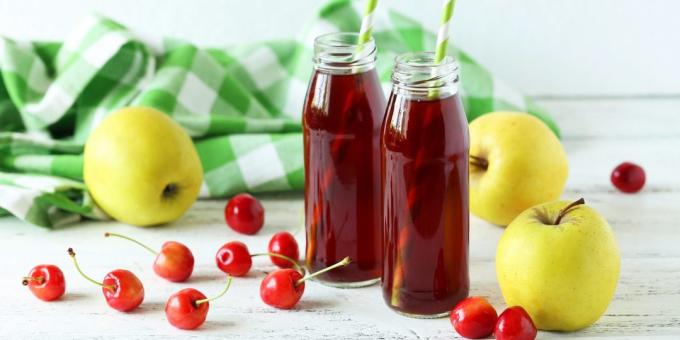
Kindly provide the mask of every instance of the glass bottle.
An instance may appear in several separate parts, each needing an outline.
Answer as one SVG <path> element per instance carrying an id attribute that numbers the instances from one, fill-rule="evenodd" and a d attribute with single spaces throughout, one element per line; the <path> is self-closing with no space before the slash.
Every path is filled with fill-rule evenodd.
<path id="1" fill-rule="evenodd" d="M 416 317 L 438 317 L 446 315 L 457 303 L 468 295 L 469 284 L 468 269 L 469 219 L 468 184 L 468 171 L 469 137 L 467 121 L 458 91 L 458 65 L 452 57 L 448 57 L 439 64 L 435 63 L 433 53 L 420 52 L 405 54 L 397 57 L 392 77 L 393 87 L 387 106 L 381 137 L 383 206 L 383 258 L 382 287 L 384 298 L 389 307 L 405 315 Z"/>
<path id="2" fill-rule="evenodd" d="M 309 84 L 303 115 L 305 186 L 306 264 L 311 271 L 317 271 L 333 264 L 349 256 L 352 262 L 348 265 L 329 272 L 318 277 L 319 281 L 333 286 L 356 287 L 372 284 L 379 280 L 381 268 L 380 169 L 380 150 L 379 146 L 380 130 L 385 107 L 385 98 L 375 69 L 376 47 L 373 39 L 363 44 L 358 44 L 358 33 L 331 33 L 316 38 L 314 49 L 314 71 Z"/>

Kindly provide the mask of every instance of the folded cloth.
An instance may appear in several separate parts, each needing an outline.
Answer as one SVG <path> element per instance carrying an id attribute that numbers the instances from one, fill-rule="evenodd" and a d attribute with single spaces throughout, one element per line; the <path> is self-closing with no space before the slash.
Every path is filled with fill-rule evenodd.
<path id="1" fill-rule="evenodd" d="M 121 24 L 100 16 L 91 16 L 62 43 L 18 42 L 0 36 L 0 214 L 11 214 L 31 224 L 51 228 L 87 218 L 102 219 L 107 216 L 97 208 L 82 181 L 82 152 L 84 143 L 91 130 L 115 109 L 130 105 L 150 106 L 165 112 L 178 122 L 194 139 L 205 173 L 201 197 L 224 197 L 243 191 L 257 192 L 299 190 L 304 184 L 302 143 L 300 117 L 308 79 L 311 73 L 313 38 L 321 34 L 336 31 L 358 31 L 361 21 L 359 3 L 346 0 L 333 0 L 322 8 L 303 39 L 266 42 L 221 48 L 199 48 L 187 42 L 172 40 L 165 41 L 162 53 L 156 54 Z M 461 50 L 451 47 L 449 51 L 460 62 L 462 99 L 469 120 L 495 110 L 517 110 L 536 115 L 558 133 L 553 120 L 530 101 L 497 79 Z M 435 34 L 427 31 L 417 22 L 395 11 L 379 11 L 375 18 L 374 33 L 378 48 L 377 70 L 387 90 L 394 57 L 406 51 L 434 50 Z"/>

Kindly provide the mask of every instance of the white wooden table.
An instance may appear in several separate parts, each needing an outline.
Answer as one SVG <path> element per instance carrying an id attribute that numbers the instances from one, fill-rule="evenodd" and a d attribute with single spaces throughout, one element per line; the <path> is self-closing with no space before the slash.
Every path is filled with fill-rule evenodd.
<path id="1" fill-rule="evenodd" d="M 142 229 L 113 222 L 83 223 L 52 232 L 24 224 L 13 218 L 0 218 L 0 338 L 119 338 L 123 339 L 184 337 L 207 338 L 212 337 L 274 339 L 327 338 L 450 338 L 457 336 L 447 319 L 419 320 L 398 316 L 385 306 L 378 286 L 348 290 L 329 288 L 314 282 L 308 283 L 304 297 L 293 311 L 280 311 L 264 305 L 259 298 L 259 284 L 265 272 L 274 269 L 264 258 L 257 259 L 249 277 L 235 280 L 230 292 L 221 300 L 213 302 L 206 323 L 197 331 L 180 331 L 167 324 L 163 310 L 167 296 L 184 287 L 194 287 L 211 296 L 223 287 L 224 277 L 214 266 L 214 253 L 223 243 L 230 240 L 244 240 L 253 252 L 264 250 L 270 235 L 279 230 L 293 230 L 303 246 L 302 199 L 299 193 L 262 197 L 268 215 L 266 225 L 257 237 L 238 235 L 226 227 L 221 214 L 225 201 L 201 201 L 180 221 L 162 228 Z M 615 297 L 605 315 L 593 326 L 579 332 L 566 334 L 539 332 L 539 338 L 628 338 L 680 338 L 680 98 L 665 99 L 571 100 L 540 100 L 553 113 L 563 130 L 563 142 L 570 159 L 570 173 L 565 198 L 583 197 L 609 220 L 615 231 L 622 253 L 621 275 Z M 146 298 L 140 309 L 128 314 L 116 312 L 106 305 L 99 288 L 78 277 L 65 251 L 69 246 L 75 247 L 84 270 L 98 279 L 114 268 L 127 268 L 136 273 L 145 284 Z M 503 229 L 471 217 L 471 294 L 488 296 L 499 311 L 504 305 L 495 276 L 494 263 L 495 248 Z M 152 258 L 145 250 L 120 240 L 103 238 L 105 230 L 132 235 L 158 248 L 164 240 L 181 240 L 193 250 L 197 263 L 193 277 L 187 283 L 173 284 L 156 277 L 151 268 Z M 46 303 L 36 299 L 19 282 L 31 267 L 40 263 L 55 263 L 65 271 L 68 292 L 60 302 Z M 631 160 L 644 166 L 649 180 L 643 191 L 635 196 L 617 193 L 609 182 L 609 173 L 620 161 Z"/>

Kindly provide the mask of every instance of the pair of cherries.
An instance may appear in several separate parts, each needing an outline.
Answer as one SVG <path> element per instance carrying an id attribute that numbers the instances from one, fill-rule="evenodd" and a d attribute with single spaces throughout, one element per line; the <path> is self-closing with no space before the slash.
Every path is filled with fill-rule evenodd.
<path id="1" fill-rule="evenodd" d="M 110 272 L 105 276 L 103 281 L 99 282 L 91 278 L 83 273 L 80 268 L 75 257 L 75 253 L 72 248 L 68 248 L 68 253 L 72 258 L 79 273 L 89 281 L 102 287 L 102 291 L 109 306 L 120 311 L 129 311 L 137 307 L 143 301 L 144 295 L 144 289 L 142 283 L 132 272 L 122 269 L 118 269 Z M 24 277 L 22 284 L 28 287 L 33 294 L 38 298 L 44 301 L 53 301 L 59 299 L 65 292 L 65 278 L 63 273 L 60 268 L 54 265 L 38 265 L 31 269 L 28 276 Z"/>
<path id="2" fill-rule="evenodd" d="M 298 264 L 299 256 L 299 248 L 293 236 L 287 232 L 279 232 L 272 237 L 268 246 L 268 253 L 251 254 L 246 245 L 238 241 L 232 241 L 224 244 L 218 251 L 215 258 L 218 268 L 229 275 L 240 277 L 246 275 L 252 267 L 252 257 L 268 255 L 274 265 L 280 268 L 266 275 L 261 283 L 259 291 L 262 301 L 268 305 L 281 309 L 291 309 L 296 305 L 303 295 L 305 288 L 305 281 L 339 267 L 349 264 L 350 259 L 346 258 L 335 264 L 314 273 L 305 275 L 304 269 Z"/>
<path id="3" fill-rule="evenodd" d="M 508 307 L 499 317 L 493 306 L 484 297 L 468 297 L 457 304 L 452 311 L 450 316 L 450 320 L 454 328 L 461 336 L 472 339 L 486 338 L 493 333 L 496 339 L 505 340 L 532 340 L 536 338 L 537 330 L 529 314 L 520 306 Z"/>

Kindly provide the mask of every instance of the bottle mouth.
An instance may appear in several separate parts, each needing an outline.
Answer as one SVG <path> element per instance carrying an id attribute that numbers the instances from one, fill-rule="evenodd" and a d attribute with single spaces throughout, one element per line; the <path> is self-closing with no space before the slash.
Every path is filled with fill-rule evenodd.
<path id="1" fill-rule="evenodd" d="M 317 69 L 321 69 L 329 71 L 353 71 L 349 73 L 355 73 L 360 71 L 364 71 L 373 67 L 376 59 L 376 45 L 372 36 L 366 43 L 359 43 L 359 33 L 337 32 L 322 35 L 317 37 L 314 42 L 314 62 Z"/>
<path id="2" fill-rule="evenodd" d="M 409 52 L 403 53 L 397 56 L 394 60 L 399 64 L 405 64 L 418 67 L 437 67 L 441 66 L 443 67 L 451 65 L 457 66 L 455 60 L 451 55 L 447 55 L 439 62 L 436 61 L 436 56 L 434 52 L 428 51 L 421 51 L 419 52 Z"/>
<path id="3" fill-rule="evenodd" d="M 431 52 L 412 52 L 399 55 L 395 59 L 395 64 L 392 76 L 392 79 L 395 85 L 404 87 L 410 89 L 427 89 L 436 88 L 454 85 L 458 82 L 459 76 L 459 63 L 451 56 L 445 56 L 442 61 L 437 62 L 435 58 L 435 53 Z"/>

